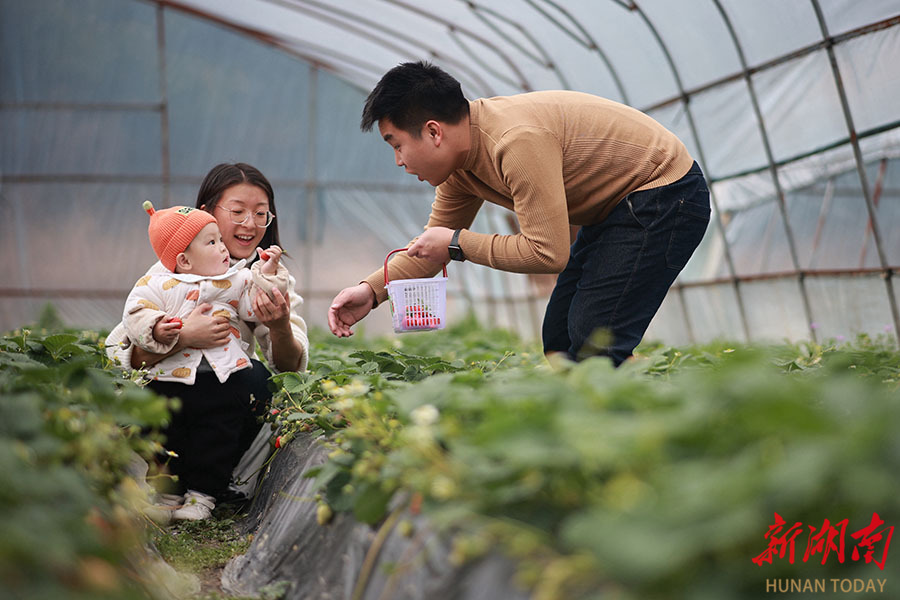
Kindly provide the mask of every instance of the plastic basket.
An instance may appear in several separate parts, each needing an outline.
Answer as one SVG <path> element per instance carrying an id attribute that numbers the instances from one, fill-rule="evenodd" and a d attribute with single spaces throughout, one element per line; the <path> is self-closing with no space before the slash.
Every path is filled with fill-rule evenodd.
<path id="1" fill-rule="evenodd" d="M 407 250 L 407 247 L 390 251 L 384 261 L 384 277 L 391 308 L 393 329 L 397 333 L 443 329 L 445 325 L 447 266 L 443 264 L 443 277 L 407 279 L 388 281 L 388 259 L 395 253 Z"/>

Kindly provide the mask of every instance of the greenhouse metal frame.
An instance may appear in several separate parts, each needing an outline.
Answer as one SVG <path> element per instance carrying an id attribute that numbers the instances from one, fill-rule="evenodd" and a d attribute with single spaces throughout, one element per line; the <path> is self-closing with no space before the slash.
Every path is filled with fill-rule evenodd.
<path id="1" fill-rule="evenodd" d="M 298 267 L 298 291 L 306 298 L 305 319 L 323 327 L 328 302 L 341 287 L 354 283 L 378 266 L 385 253 L 417 235 L 426 219 L 432 191 L 403 177 L 380 140 L 356 129 L 363 98 L 384 71 L 404 60 L 430 59 L 459 77 L 469 98 L 553 88 L 593 92 L 640 108 L 680 135 L 709 177 L 715 216 L 703 244 L 670 293 L 647 335 L 676 344 L 722 337 L 748 341 L 777 338 L 820 340 L 864 333 L 900 337 L 895 271 L 900 263 L 900 111 L 895 99 L 900 96 L 900 6 L 895 2 L 810 1 L 793 3 L 710 0 L 685 2 L 521 0 L 509 3 L 279 0 L 209 1 L 95 0 L 77 5 L 51 0 L 23 3 L 1 0 L 0 114 L 3 133 L 0 181 L 4 260 L 0 302 L 4 330 L 35 321 L 44 302 L 52 302 L 68 324 L 111 328 L 118 319 L 126 290 L 152 261 L 138 207 L 145 196 L 164 206 L 189 203 L 204 171 L 218 161 L 239 160 L 258 165 L 274 181 L 287 246 Z M 454 264 L 449 289 L 452 313 L 475 310 L 485 321 L 514 329 L 527 337 L 538 335 L 548 281 Z M 516 221 L 495 207 L 484 206 L 474 228 L 484 232 L 515 233 Z M 94 193 L 99 194 L 104 227 L 82 223 Z M 270 105 L 257 108 L 259 82 L 277 82 Z M 90 245 L 54 262 L 54 246 Z M 370 329 L 387 331 L 388 315 L 380 315 Z M 246 152 L 214 146 L 239 143 Z M 221 133 L 230 120 L 236 132 Z"/>

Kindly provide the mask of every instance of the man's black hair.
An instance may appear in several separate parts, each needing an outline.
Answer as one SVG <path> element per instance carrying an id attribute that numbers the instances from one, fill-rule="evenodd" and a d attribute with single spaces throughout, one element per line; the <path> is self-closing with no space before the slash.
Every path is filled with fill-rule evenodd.
<path id="1" fill-rule="evenodd" d="M 424 61 L 403 63 L 393 68 L 384 75 L 366 99 L 360 126 L 363 131 L 370 131 L 376 122 L 386 118 L 396 127 L 418 137 L 425 122 L 432 119 L 455 124 L 468 114 L 468 102 L 462 93 L 460 82 L 437 66 Z"/>

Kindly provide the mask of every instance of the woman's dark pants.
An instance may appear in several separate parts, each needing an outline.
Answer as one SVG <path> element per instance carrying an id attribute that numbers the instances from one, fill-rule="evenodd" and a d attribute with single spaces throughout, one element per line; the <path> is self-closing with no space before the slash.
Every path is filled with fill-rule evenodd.
<path id="1" fill-rule="evenodd" d="M 148 386 L 162 396 L 181 398 L 181 408 L 173 413 L 171 423 L 163 432 L 166 438 L 165 448 L 177 454 L 178 458 L 162 457 L 168 461 L 170 473 L 178 476 L 178 482 L 173 486 L 156 486 L 164 491 L 182 493 L 188 488 L 216 497 L 228 487 L 232 471 L 253 441 L 261 426 L 258 418 L 265 410 L 272 396 L 266 384 L 270 373 L 260 361 L 252 360 L 252 368 L 238 371 L 230 375 L 226 383 L 220 383 L 213 372 L 199 372 L 193 385 L 170 382 L 153 381 Z"/>

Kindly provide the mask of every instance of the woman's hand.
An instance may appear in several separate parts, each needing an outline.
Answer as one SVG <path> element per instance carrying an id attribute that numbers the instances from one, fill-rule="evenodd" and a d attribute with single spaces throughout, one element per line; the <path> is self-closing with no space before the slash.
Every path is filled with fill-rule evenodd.
<path id="1" fill-rule="evenodd" d="M 259 291 L 253 301 L 253 308 L 260 323 L 269 328 L 269 337 L 274 365 L 280 372 L 299 370 L 305 350 L 295 338 L 291 325 L 291 310 L 289 292 L 281 293 L 278 289 L 272 288 L 271 297 L 264 292 Z"/>
<path id="2" fill-rule="evenodd" d="M 253 299 L 253 309 L 260 323 L 272 330 L 290 330 L 290 311 L 289 292 L 282 293 L 274 287 L 271 291 L 272 297 L 260 290 Z"/>
<path id="3" fill-rule="evenodd" d="M 230 333 L 230 327 L 228 319 L 221 317 L 215 317 L 208 314 L 212 307 L 210 303 L 201 303 L 184 319 L 178 344 L 179 348 L 190 347 L 203 349 L 226 345 Z"/>

